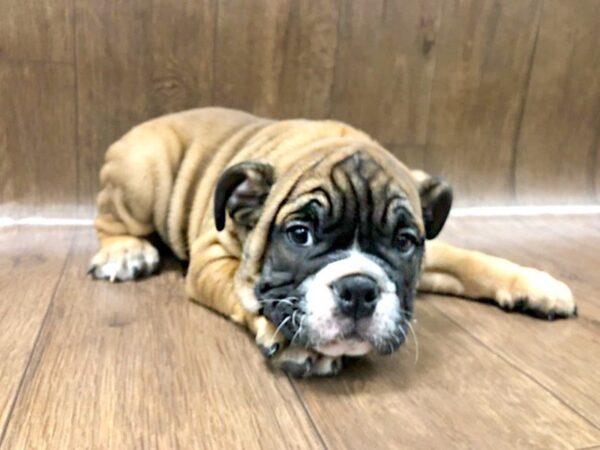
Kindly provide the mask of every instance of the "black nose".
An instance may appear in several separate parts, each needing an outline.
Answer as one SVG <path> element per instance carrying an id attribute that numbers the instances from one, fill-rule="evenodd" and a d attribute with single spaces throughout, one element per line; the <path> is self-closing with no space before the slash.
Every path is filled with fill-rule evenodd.
<path id="1" fill-rule="evenodd" d="M 365 275 L 352 275 L 341 278 L 332 284 L 333 289 L 339 309 L 346 315 L 358 319 L 367 317 L 373 314 L 380 292 L 379 288 L 375 280 Z"/>

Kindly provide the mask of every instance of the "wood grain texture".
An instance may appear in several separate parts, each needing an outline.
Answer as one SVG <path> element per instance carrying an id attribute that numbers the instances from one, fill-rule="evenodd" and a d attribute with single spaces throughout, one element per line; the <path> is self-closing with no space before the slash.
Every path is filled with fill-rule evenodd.
<path id="1" fill-rule="evenodd" d="M 76 1 L 75 7 L 78 79 L 79 129 L 79 183 L 80 203 L 84 205 L 93 204 L 98 187 L 98 175 L 107 147 L 131 127 L 145 120 L 167 113 L 211 104 L 214 22 L 217 3 L 213 0 L 197 2 L 175 2 L 164 0 L 148 2 L 141 0 L 116 2 L 103 0 L 96 2 Z"/>
<path id="2" fill-rule="evenodd" d="M 264 359 L 249 336 L 241 329 L 185 298 L 181 273 L 169 270 L 161 276 L 143 282 L 117 285 L 92 281 L 85 277 L 85 268 L 97 244 L 90 229 L 76 235 L 76 245 L 65 272 L 65 281 L 57 292 L 43 328 L 2 446 L 6 449 L 28 448 L 97 449 L 168 448 L 319 448 L 321 444 L 287 377 L 266 369 Z"/>
<path id="3" fill-rule="evenodd" d="M 516 168 L 516 193 L 520 203 L 575 203 L 583 201 L 596 201 L 594 193 L 599 171 L 596 162 L 600 125 L 600 30 L 600 10 L 597 0 L 579 0 L 576 7 L 557 0 L 546 0 L 543 13 L 522 126 L 518 144 Z"/>
<path id="4" fill-rule="evenodd" d="M 148 57 L 145 31 L 148 24 L 148 11 L 139 1 L 97 1 L 90 7 L 89 1 L 75 1 L 77 74 L 78 78 L 77 99 L 78 103 L 79 179 L 78 186 L 79 204 L 93 204 L 97 193 L 99 169 L 102 165 L 107 147 L 121 135 L 137 123 L 150 118 L 148 93 L 153 91 L 149 76 L 151 63 Z"/>
<path id="5" fill-rule="evenodd" d="M 568 281 L 580 306 L 580 318 L 550 323 L 504 312 L 492 306 L 448 297 L 425 296 L 418 301 L 415 327 L 419 341 L 419 359 L 415 362 L 415 343 L 410 339 L 400 352 L 390 357 L 373 356 L 347 369 L 337 378 L 294 382 L 294 389 L 287 378 L 268 369 L 249 336 L 233 324 L 185 299 L 180 269 L 169 262 L 160 276 L 137 283 L 109 284 L 85 279 L 84 272 L 96 244 L 90 231 L 22 229 L 0 229 L 0 353 L 6 362 L 0 370 L 0 395 L 3 423 L 8 425 L 0 448 L 331 448 L 592 448 L 600 443 L 599 409 L 600 397 L 598 322 L 600 315 L 597 276 L 600 222 L 596 217 L 529 219 L 452 219 L 442 237 L 447 241 L 509 257 L 523 264 L 534 264 Z M 7 414 L 26 366 L 12 414 Z M 71 242 L 75 243 L 64 269 L 65 258 Z M 32 355 L 33 341 L 40 332 Z"/>
<path id="6" fill-rule="evenodd" d="M 151 113 L 159 115 L 181 110 L 211 105 L 213 80 L 215 20 L 218 6 L 217 0 L 175 2 L 164 0 L 153 0 L 146 39 L 150 49 L 152 90 L 145 94 L 149 97 Z"/>
<path id="7" fill-rule="evenodd" d="M 595 196 L 596 202 L 600 202 L 600 141 L 599 139 L 597 146 L 597 148 L 595 158 L 595 165 L 596 169 L 595 176 Z M 592 167 L 594 167 L 594 164 L 592 164 Z"/>
<path id="8" fill-rule="evenodd" d="M 75 145 L 76 126 L 75 105 L 73 96 L 74 82 L 74 72 L 72 66 L 68 64 L 33 62 L 8 62 L 0 60 L 0 214 L 18 217 L 31 214 L 44 215 L 71 216 L 75 214 L 77 155 Z"/>
<path id="9" fill-rule="evenodd" d="M 334 78 L 335 57 L 338 47 L 339 0 L 321 0 L 319 1 L 292 1 L 286 22 L 284 46 L 278 51 L 283 52 L 283 57 L 274 110 L 270 113 L 273 117 L 284 118 L 297 117 L 326 118 L 330 117 L 331 93 Z"/>
<path id="10" fill-rule="evenodd" d="M 392 2 L 386 1 L 349 0 L 341 2 L 339 36 L 331 103 L 331 116 L 348 122 L 372 134 L 405 162 L 416 167 L 423 167 L 423 162 L 432 80 L 436 55 L 438 50 L 437 38 L 441 15 L 442 0 Z"/>
<path id="11" fill-rule="evenodd" d="M 24 373 L 26 369 L 41 326 L 58 284 L 68 254 L 73 233 L 68 229 L 46 229 L 15 228 L 8 230 L 0 230 L 0 308 L 0 356 L 2 360 L 0 367 L 0 436 L 5 428 Z"/>
<path id="12" fill-rule="evenodd" d="M 303 116 L 324 117 L 328 114 L 335 53 L 337 42 L 337 6 L 334 0 L 314 2 L 305 1 L 251 2 L 244 0 L 228 0 L 219 3 L 215 52 L 215 82 L 213 99 L 215 104 L 247 110 L 256 114 L 274 117 L 299 117 Z"/>
<path id="13" fill-rule="evenodd" d="M 489 306 L 459 300 L 430 298 L 436 308 L 503 358 L 519 368 L 557 396 L 564 404 L 577 411 L 600 431 L 600 353 L 597 348 L 600 329 L 600 302 L 596 295 L 600 287 L 597 271 L 600 263 L 598 234 L 600 230 L 600 218 L 579 218 L 529 219 L 525 221 L 507 219 L 465 219 L 453 222 L 442 238 L 466 247 L 494 253 L 525 265 L 541 268 L 568 282 L 572 287 L 578 304 L 579 316 L 577 320 L 546 323 L 515 314 L 508 317 L 500 309 L 489 310 Z"/>
<path id="14" fill-rule="evenodd" d="M 73 62 L 73 47 L 72 12 L 70 0 L 0 0 L 0 9 L 2 13 L 0 17 L 0 59 L 9 60 L 31 60 L 49 62 Z"/>
<path id="15" fill-rule="evenodd" d="M 277 118 L 303 117 L 341 119 L 366 130 L 407 163 L 445 176 L 455 185 L 457 204 L 468 205 L 531 203 L 597 203 L 600 199 L 600 61 L 597 0 L 580 0 L 576 7 L 557 0 L 338 0 L 299 1 L 205 0 L 197 1 L 149 0 L 114 1 L 54 0 L 0 0 L 0 94 L 0 176 L 0 194 L 5 215 L 8 203 L 19 202 L 27 213 L 59 213 L 63 215 L 91 215 L 99 172 L 107 146 L 135 124 L 164 113 L 213 104 L 239 108 Z M 28 170 L 43 159 L 49 166 L 66 166 L 64 176 L 52 178 L 42 170 Z M 80 209 L 46 210 L 40 206 L 79 202 Z M 42 151 L 33 141 L 52 143 Z M 15 163 L 15 151 L 24 162 Z"/>
<path id="16" fill-rule="evenodd" d="M 243 0 L 230 0 L 219 4 L 219 13 L 217 19 L 217 36 L 215 44 L 215 82 L 213 99 L 215 104 L 242 109 L 268 116 L 273 114 L 278 94 L 278 82 L 283 64 L 283 56 L 281 50 L 285 39 L 286 23 L 290 13 L 291 1 L 287 0 L 275 2 L 264 1 L 250 2 Z M 235 15 L 230 13 L 236 11 Z"/>
<path id="17" fill-rule="evenodd" d="M 490 0 L 459 1 L 450 0 L 445 3 L 441 29 L 439 34 L 435 75 L 433 83 L 425 165 L 427 171 L 444 176 L 454 185 L 458 204 L 495 204 L 512 203 L 513 149 L 526 89 L 531 59 L 533 53 L 541 4 L 539 0 L 501 2 Z"/>

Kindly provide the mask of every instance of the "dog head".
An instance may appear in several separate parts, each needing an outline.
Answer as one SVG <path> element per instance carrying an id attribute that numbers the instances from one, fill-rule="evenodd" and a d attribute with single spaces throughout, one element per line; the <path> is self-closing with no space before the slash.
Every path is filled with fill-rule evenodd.
<path id="1" fill-rule="evenodd" d="M 337 157 L 324 158 L 289 173 L 277 173 L 268 163 L 242 162 L 231 167 L 221 175 L 215 194 L 215 221 L 218 229 L 224 229 L 227 213 L 238 233 L 246 240 L 240 274 L 237 283 L 238 291 L 246 308 L 264 313 L 293 344 L 308 346 L 330 356 L 363 354 L 373 349 L 382 354 L 392 353 L 403 343 L 413 312 L 415 295 L 423 258 L 425 239 L 436 237 L 448 216 L 452 198 L 450 188 L 441 180 L 416 172 L 412 173 L 397 161 L 366 149 L 355 149 Z"/>

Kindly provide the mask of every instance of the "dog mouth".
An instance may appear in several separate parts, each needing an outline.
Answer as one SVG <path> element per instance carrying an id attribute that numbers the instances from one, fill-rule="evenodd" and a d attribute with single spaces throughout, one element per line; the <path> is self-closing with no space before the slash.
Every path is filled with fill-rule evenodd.
<path id="1" fill-rule="evenodd" d="M 374 351 L 382 355 L 390 354 L 399 349 L 406 340 L 407 334 L 408 323 L 407 319 L 403 319 L 392 328 L 384 333 L 377 333 L 372 331 L 372 320 L 368 319 L 354 321 L 348 321 L 345 328 L 338 335 L 326 340 L 315 339 L 314 349 L 329 356 L 338 356 L 342 355 L 359 356 Z"/>
<path id="2" fill-rule="evenodd" d="M 281 333 L 292 345 L 312 348 L 320 353 L 334 357 L 342 355 L 357 356 L 363 355 L 373 350 L 379 354 L 386 355 L 395 352 L 406 340 L 408 319 L 404 317 L 379 332 L 373 330 L 373 318 L 355 320 L 335 315 L 323 323 L 315 324 L 314 319 L 305 309 L 305 303 L 300 301 L 300 297 L 288 297 L 279 299 L 263 299 L 259 300 L 262 306 L 262 314 L 275 324 L 277 332 Z"/>
<path id="3" fill-rule="evenodd" d="M 335 341 L 328 344 L 319 345 L 315 347 L 316 351 L 328 356 L 336 357 L 344 355 L 351 356 L 360 356 L 370 352 L 372 350 L 372 346 L 368 341 L 351 339 L 347 339 L 345 340 Z"/>

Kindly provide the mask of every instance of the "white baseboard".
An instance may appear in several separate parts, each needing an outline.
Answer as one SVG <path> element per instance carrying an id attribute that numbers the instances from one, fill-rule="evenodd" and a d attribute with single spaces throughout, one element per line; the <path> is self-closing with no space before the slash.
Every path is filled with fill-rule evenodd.
<path id="1" fill-rule="evenodd" d="M 85 227 L 93 225 L 93 219 L 82 219 L 56 218 L 40 217 L 34 216 L 36 217 L 29 217 L 17 219 L 6 217 L 0 217 L 0 228 L 4 227 L 25 226 L 78 226 Z"/>

